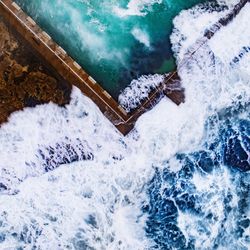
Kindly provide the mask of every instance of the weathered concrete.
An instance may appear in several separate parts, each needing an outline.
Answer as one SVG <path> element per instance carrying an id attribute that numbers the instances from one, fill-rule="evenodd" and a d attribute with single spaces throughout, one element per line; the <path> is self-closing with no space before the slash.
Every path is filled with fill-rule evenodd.
<path id="1" fill-rule="evenodd" d="M 104 114 L 117 128 L 121 133 L 125 135 L 133 129 L 135 123 L 139 116 L 154 106 L 161 98 L 164 94 L 172 100 L 178 105 L 184 101 L 184 91 L 180 85 L 180 80 L 176 71 L 171 74 L 154 90 L 150 93 L 147 99 L 143 101 L 141 105 L 137 109 L 132 112 L 128 113 L 90 76 L 59 46 L 52 40 L 50 36 L 39 27 L 32 18 L 27 16 L 16 3 L 11 0 L 0 0 L 0 13 L 5 19 L 24 39 L 38 54 L 42 58 L 68 82 L 78 87 L 84 94 L 92 99 Z M 204 37 L 198 40 L 190 49 L 180 66 L 187 64 L 190 59 L 199 48 L 211 38 L 214 33 L 218 30 L 221 25 L 225 25 L 231 21 L 235 15 L 237 15 L 248 1 L 249 0 L 241 0 L 234 10 L 224 18 L 223 18 L 204 34 Z"/>

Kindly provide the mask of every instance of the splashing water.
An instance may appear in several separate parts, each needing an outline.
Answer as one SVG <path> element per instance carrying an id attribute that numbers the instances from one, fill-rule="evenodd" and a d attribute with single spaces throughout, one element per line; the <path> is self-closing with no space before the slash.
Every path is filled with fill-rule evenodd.
<path id="1" fill-rule="evenodd" d="M 60 45 L 106 90 L 117 100 L 119 93 L 133 81 L 145 74 L 160 73 L 167 73 L 175 69 L 175 64 L 171 49 L 169 38 L 173 27 L 172 22 L 173 18 L 182 10 L 193 6 L 198 3 L 206 2 L 206 0 L 155 0 L 151 1 L 147 0 L 135 0 L 130 1 L 126 0 L 94 0 L 90 1 L 82 0 L 16 0 L 17 3 Z"/>
<path id="2" fill-rule="evenodd" d="M 0 249 L 165 249 L 210 249 L 247 250 L 250 246 L 250 195 L 249 191 L 250 151 L 250 119 L 249 115 L 250 53 L 239 56 L 244 46 L 250 46 L 249 41 L 248 20 L 250 8 L 249 2 L 234 21 L 220 31 L 198 51 L 188 65 L 181 68 L 179 73 L 186 91 L 186 103 L 178 107 L 165 98 L 152 110 L 141 117 L 136 124 L 136 130 L 124 139 L 103 116 L 96 106 L 77 89 L 73 90 L 71 103 L 64 108 L 51 104 L 42 105 L 35 108 L 28 108 L 11 116 L 10 121 L 0 129 L 1 150 L 0 209 Z M 228 8 L 218 11 L 209 11 L 198 7 L 181 13 L 175 20 L 175 30 L 171 38 L 178 63 L 183 58 L 188 48 L 203 32 L 205 28 L 227 12 L 233 1 L 228 1 Z M 236 63 L 232 63 L 235 57 L 240 58 Z"/>

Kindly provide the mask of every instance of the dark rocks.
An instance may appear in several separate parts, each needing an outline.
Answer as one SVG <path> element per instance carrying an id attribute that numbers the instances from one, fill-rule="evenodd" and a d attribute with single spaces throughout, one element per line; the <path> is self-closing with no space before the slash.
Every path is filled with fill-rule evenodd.
<path id="1" fill-rule="evenodd" d="M 7 190 L 8 188 L 5 184 L 1 183 L 0 184 L 0 192 L 3 191 Z"/>
<path id="2" fill-rule="evenodd" d="M 67 164 L 79 161 L 86 160 L 93 160 L 94 156 L 86 141 L 82 141 L 78 138 L 74 140 L 68 139 L 70 138 L 65 138 L 65 141 L 63 141 L 52 146 L 41 147 L 38 151 L 38 152 L 37 156 L 44 168 L 46 172 L 48 172 L 58 167 L 63 164 Z"/>
<path id="3" fill-rule="evenodd" d="M 0 97 L 0 124 L 7 121 L 10 114 L 25 107 L 33 107 L 39 104 L 53 102 L 62 105 L 68 104 L 70 100 L 71 86 L 59 77 L 56 73 L 51 70 L 48 70 L 43 64 L 24 43 L 11 33 L 0 17 Z"/>

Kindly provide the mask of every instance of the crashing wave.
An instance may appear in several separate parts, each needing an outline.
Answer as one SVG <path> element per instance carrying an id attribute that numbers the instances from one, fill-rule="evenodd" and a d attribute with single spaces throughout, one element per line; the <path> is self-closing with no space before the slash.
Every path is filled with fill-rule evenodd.
<path id="1" fill-rule="evenodd" d="M 139 106 L 142 102 L 144 100 L 148 97 L 150 92 L 156 88 L 162 83 L 164 79 L 168 74 L 163 75 L 157 74 L 153 74 L 155 75 L 144 75 L 137 79 L 132 81 L 129 86 L 125 88 L 119 96 L 118 99 L 119 103 L 127 112 L 131 112 L 131 111 Z"/>
<path id="2" fill-rule="evenodd" d="M 0 249 L 116 249 L 162 249 L 166 246 L 182 249 L 214 249 L 245 250 L 249 249 L 249 232 L 250 228 L 249 205 L 249 88 L 250 81 L 249 57 L 245 56 L 233 66 L 229 64 L 245 44 L 242 31 L 230 24 L 225 29 L 229 29 L 230 36 L 236 36 L 238 43 L 230 43 L 226 46 L 220 46 L 218 42 L 206 44 L 179 73 L 186 91 L 186 105 L 177 106 L 164 99 L 153 109 L 142 116 L 136 124 L 136 130 L 126 138 L 122 137 L 103 116 L 96 106 L 76 89 L 73 90 L 71 103 L 64 108 L 50 104 L 39 106 L 33 109 L 26 109 L 11 116 L 9 122 L 0 128 L 1 163 L 0 168 L 14 173 L 7 176 L 12 188 L 18 188 L 19 192 L 14 195 L 0 195 Z M 86 141 L 94 156 L 93 161 L 83 161 L 62 165 L 49 172 L 39 172 L 43 161 L 32 170 L 24 164 L 35 160 L 39 144 L 47 148 L 62 142 L 75 144 L 78 137 L 82 142 Z M 245 12 L 238 16 L 238 21 L 248 17 L 250 5 L 248 4 Z M 248 22 L 241 22 L 242 28 L 248 32 Z M 190 28 L 190 36 L 195 35 Z M 184 21 L 192 20 L 187 17 Z M 68 142 L 65 137 L 71 138 Z"/>

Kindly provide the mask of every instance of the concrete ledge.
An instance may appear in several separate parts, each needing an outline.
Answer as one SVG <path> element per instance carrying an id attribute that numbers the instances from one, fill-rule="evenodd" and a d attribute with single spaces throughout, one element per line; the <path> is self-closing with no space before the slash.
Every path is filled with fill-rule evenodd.
<path id="1" fill-rule="evenodd" d="M 61 47 L 59 45 L 57 46 L 56 47 L 56 51 L 55 51 L 57 54 L 65 56 L 67 54 L 65 50 Z"/>
<path id="2" fill-rule="evenodd" d="M 31 25 L 35 26 L 36 24 L 36 23 L 32 18 L 28 16 L 27 19 L 27 20 Z"/>
<path id="3" fill-rule="evenodd" d="M 119 110 L 124 114 L 126 114 L 128 113 L 124 110 L 122 106 L 118 105 Z"/>
<path id="4" fill-rule="evenodd" d="M 51 37 L 44 31 L 40 34 L 40 36 L 44 41 L 45 42 L 47 43 L 50 39 L 51 41 Z"/>
<path id="5" fill-rule="evenodd" d="M 94 77 L 93 79 L 90 75 L 88 78 L 89 80 L 92 84 L 96 84 L 97 83 L 94 79 Z"/>
<path id="6" fill-rule="evenodd" d="M 21 10 L 20 6 L 14 2 L 13 1 L 12 5 L 17 11 Z"/>
<path id="7" fill-rule="evenodd" d="M 81 68 L 81 66 L 75 61 L 74 60 L 73 64 L 79 71 Z"/>
<path id="8" fill-rule="evenodd" d="M 128 113 L 111 97 L 109 93 L 105 90 L 89 75 L 81 67 L 81 66 L 70 57 L 65 50 L 55 43 L 49 35 L 39 27 L 33 19 L 25 14 L 17 4 L 11 0 L 0 0 L 0 13 L 4 18 L 37 53 L 41 57 L 54 69 L 68 82 L 76 86 L 87 96 L 93 100 L 103 113 L 117 128 L 124 136 L 132 130 L 138 117 L 150 109 L 161 99 L 165 92 L 168 97 L 177 104 L 179 104 L 184 101 L 183 99 L 175 100 L 177 98 L 183 98 L 183 94 L 166 91 L 166 86 L 178 78 L 179 80 L 177 71 L 170 73 L 165 79 L 156 89 L 151 92 L 146 100 L 137 109 L 132 112 Z M 219 29 L 220 25 L 211 26 L 210 32 L 206 34 L 193 45 L 189 55 L 190 57 L 186 57 L 184 61 L 180 65 L 185 65 L 190 58 L 206 41 L 211 38 L 214 33 Z M 228 14 L 225 18 L 220 19 L 218 23 L 223 25 L 224 27 L 240 10 L 250 0 L 241 0 L 239 4 L 235 8 L 232 13 Z"/>
<path id="9" fill-rule="evenodd" d="M 104 89 L 103 93 L 107 98 L 111 99 L 112 98 L 110 94 L 106 91 Z"/>

